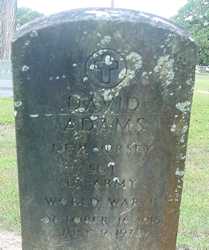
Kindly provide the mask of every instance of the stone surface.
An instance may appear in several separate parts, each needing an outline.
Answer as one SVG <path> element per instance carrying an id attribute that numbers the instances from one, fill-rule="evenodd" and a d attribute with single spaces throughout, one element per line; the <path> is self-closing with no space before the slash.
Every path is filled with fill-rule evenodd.
<path id="1" fill-rule="evenodd" d="M 196 47 L 188 34 L 173 24 L 158 17 L 135 11 L 103 9 L 81 9 L 60 14 L 37 21 L 24 27 L 18 34 L 13 43 L 13 63 L 17 144 L 22 223 L 23 250 L 157 250 L 175 250 L 186 153 L 186 147 L 193 90 L 196 58 Z"/>

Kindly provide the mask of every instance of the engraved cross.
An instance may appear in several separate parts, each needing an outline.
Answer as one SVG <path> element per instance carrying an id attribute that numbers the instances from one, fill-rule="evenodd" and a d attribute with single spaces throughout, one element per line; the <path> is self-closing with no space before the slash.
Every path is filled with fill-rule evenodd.
<path id="1" fill-rule="evenodd" d="M 117 70 L 119 68 L 119 64 L 117 60 L 116 60 L 109 54 L 104 54 L 101 56 L 101 60 L 95 62 L 95 64 L 99 70 L 98 73 L 99 80 L 103 83 L 108 84 L 110 84 L 112 81 L 112 74 L 113 70 Z"/>

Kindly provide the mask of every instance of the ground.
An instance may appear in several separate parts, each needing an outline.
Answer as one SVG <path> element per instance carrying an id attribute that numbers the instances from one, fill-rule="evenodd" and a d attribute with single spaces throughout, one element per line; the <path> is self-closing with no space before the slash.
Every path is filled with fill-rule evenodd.
<path id="1" fill-rule="evenodd" d="M 195 250 L 209 249 L 209 219 L 209 165 L 208 167 L 209 159 L 209 74 L 198 74 L 197 76 L 195 92 L 192 113 L 189 141 L 186 171 L 181 209 L 181 213 L 178 238 L 178 245 L 180 249 Z M 17 188 L 17 175 L 16 164 L 15 145 L 14 124 L 12 103 L 12 99 L 8 98 L 0 99 L 0 172 L 0 232 L 0 250 L 20 250 L 20 237 L 17 236 L 20 230 L 18 197 Z"/>
<path id="2" fill-rule="evenodd" d="M 21 243 L 20 236 L 12 232 L 7 232 L 5 231 L 0 233 L 0 250 L 21 250 Z"/>

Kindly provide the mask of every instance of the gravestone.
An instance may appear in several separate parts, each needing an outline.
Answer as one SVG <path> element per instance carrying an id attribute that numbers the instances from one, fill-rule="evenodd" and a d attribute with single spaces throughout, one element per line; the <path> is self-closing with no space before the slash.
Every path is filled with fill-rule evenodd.
<path id="1" fill-rule="evenodd" d="M 196 46 L 186 32 L 164 19 L 148 14 L 128 10 L 96 9 L 82 9 L 59 14 L 36 21 L 22 28 L 13 40 L 13 64 L 17 146 L 22 226 L 23 250 L 175 250 L 183 180 L 186 149 L 193 90 L 196 58 Z"/>

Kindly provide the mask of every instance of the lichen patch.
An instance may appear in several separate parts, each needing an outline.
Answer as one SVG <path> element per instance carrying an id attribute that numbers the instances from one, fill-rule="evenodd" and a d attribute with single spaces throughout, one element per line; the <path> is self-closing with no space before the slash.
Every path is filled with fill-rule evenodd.
<path id="1" fill-rule="evenodd" d="M 160 81 L 161 79 L 162 81 L 162 86 L 164 89 L 168 87 L 173 81 L 175 76 L 174 69 L 174 59 L 170 59 L 170 57 L 171 56 L 167 55 L 159 58 L 157 64 L 154 69 L 154 72 L 159 74 Z"/>

